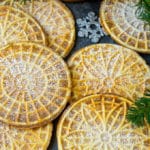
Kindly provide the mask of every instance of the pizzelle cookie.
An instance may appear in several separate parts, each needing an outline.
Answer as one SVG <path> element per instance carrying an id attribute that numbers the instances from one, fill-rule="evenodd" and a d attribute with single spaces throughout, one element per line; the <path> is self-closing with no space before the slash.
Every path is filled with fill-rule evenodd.
<path id="1" fill-rule="evenodd" d="M 45 45 L 46 43 L 46 38 L 44 33 L 41 27 L 40 26 L 31 16 L 24 12 L 9 6 L 0 6 L 0 47 L 1 47 L 9 43 L 27 41 L 32 41 L 41 44 Z"/>
<path id="2" fill-rule="evenodd" d="M 48 124 L 45 126 L 39 128 L 31 129 L 18 129 L 7 125 L 0 122 L 0 150 L 47 150 L 49 144 L 51 139 L 52 133 L 52 124 Z"/>
<path id="3" fill-rule="evenodd" d="M 103 0 L 101 4 L 100 11 L 100 21 L 106 32 L 117 42 L 122 45 L 126 47 L 134 50 L 139 52 L 146 53 L 150 53 L 150 25 L 147 23 L 137 18 L 135 13 L 137 9 L 136 5 L 138 1 L 136 0 Z"/>
<path id="4" fill-rule="evenodd" d="M 12 44 L 0 49 L 0 84 L 1 82 L 0 91 L 0 120 L 5 123 L 23 128 L 31 128 L 40 126 L 45 124 L 51 121 L 57 117 L 61 112 L 64 108 L 70 96 L 70 90 L 71 86 L 70 75 L 67 66 L 60 56 L 56 54 L 48 48 L 42 46 L 34 43 L 24 42 L 20 43 Z"/>
<path id="5" fill-rule="evenodd" d="M 138 97 L 142 97 L 145 90 L 145 80 L 150 77 L 149 69 L 144 60 L 135 52 L 120 46 L 109 44 L 98 44 L 96 45 L 92 45 L 84 48 L 80 50 L 73 55 L 68 62 L 68 65 L 70 69 L 72 78 L 72 100 L 73 102 L 83 97 L 99 93 L 113 93 L 125 97 L 129 99 L 134 100 Z"/>
<path id="6" fill-rule="evenodd" d="M 117 149 L 126 150 L 149 150 L 150 146 L 149 130 L 150 128 L 147 126 L 143 128 L 134 128 L 126 119 L 126 115 L 127 109 L 131 102 L 124 98 L 118 96 L 112 95 L 94 95 L 82 99 L 74 103 L 65 111 L 59 121 L 57 129 L 57 137 L 59 150 L 68 150 L 73 149 L 80 150 L 84 149 L 89 150 L 119 150 Z"/>
<path id="7" fill-rule="evenodd" d="M 74 19 L 71 12 L 61 1 L 57 0 L 35 0 L 31 2 L 27 1 L 24 6 L 24 4 L 17 3 L 12 2 L 15 0 L 5 0 L 3 4 L 9 4 L 13 5 L 18 8 L 20 8 L 24 10 L 34 17 L 40 24 L 43 28 L 47 35 L 48 36 L 49 46 L 52 50 L 56 52 L 60 55 L 64 57 L 68 55 L 74 44 L 75 38 L 75 24 Z M 11 3 L 8 2 L 12 1 L 11 2 Z"/>

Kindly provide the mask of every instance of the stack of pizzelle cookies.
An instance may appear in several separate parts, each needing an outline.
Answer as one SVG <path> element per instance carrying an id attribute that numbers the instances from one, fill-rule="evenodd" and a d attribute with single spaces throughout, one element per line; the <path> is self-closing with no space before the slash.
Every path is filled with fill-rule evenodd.
<path id="1" fill-rule="evenodd" d="M 146 53 L 150 53 L 150 26 L 145 22 L 136 18 L 135 14 L 136 8 L 136 1 L 132 0 L 128 1 L 124 0 L 119 1 L 113 0 L 103 0 L 101 4 L 100 13 L 100 20 L 102 25 L 108 34 L 117 42 L 123 46 L 108 44 L 98 44 L 85 47 L 75 53 L 69 58 L 68 65 L 71 73 L 72 87 L 72 96 L 70 100 L 71 105 L 67 108 L 60 118 L 57 129 L 58 150 L 84 150 L 82 149 L 93 150 L 146 150 L 150 150 L 150 128 L 148 124 L 139 128 L 132 125 L 126 118 L 128 108 L 139 98 L 144 96 L 145 91 L 149 88 L 150 76 L 150 71 L 148 66 L 144 60 L 135 51 Z"/>
<path id="2" fill-rule="evenodd" d="M 150 142 L 149 139 L 149 131 L 150 129 L 148 125 L 142 128 L 136 128 L 132 126 L 130 122 L 127 121 L 126 117 L 129 106 L 131 106 L 136 99 L 143 96 L 146 89 L 146 81 L 149 81 L 150 77 L 150 73 L 149 68 L 144 60 L 135 52 L 129 49 L 120 46 L 109 44 L 96 44 L 98 45 L 93 45 L 83 48 L 77 52 L 69 59 L 68 64 L 69 68 L 71 72 L 72 82 L 72 97 L 70 101 L 71 105 L 65 111 L 61 117 L 58 124 L 57 131 L 57 135 L 59 150 L 81 149 L 100 150 L 115 150 L 119 149 L 128 150 L 126 149 L 135 150 L 135 149 L 139 150 L 143 149 L 148 150 Z"/>
<path id="3" fill-rule="evenodd" d="M 1 5 L 10 6 L 11 6 L 17 9 L 17 10 L 21 10 L 27 13 L 34 18 L 41 27 L 43 30 L 45 34 L 47 42 L 46 46 L 47 46 L 52 49 L 52 50 L 58 54 L 63 57 L 65 57 L 68 55 L 72 48 L 74 44 L 75 40 L 75 22 L 72 14 L 70 10 L 59 0 L 32 0 L 32 2 L 27 0 L 25 3 L 26 4 L 14 1 L 16 0 L 2 0 Z"/>
<path id="4" fill-rule="evenodd" d="M 149 52 L 149 25 L 144 28 L 145 23 L 134 18 L 132 23 L 129 16 L 122 13 L 131 10 L 129 3 L 135 3 L 134 0 L 128 1 L 103 0 L 100 11 L 101 21 L 104 28 L 112 37 L 117 42 L 124 46 L 109 44 L 97 44 L 88 46 L 83 48 L 71 56 L 67 63 L 62 59 L 68 55 L 74 45 L 75 37 L 75 28 L 73 16 L 68 8 L 60 0 L 40 0 L 28 1 L 24 4 L 13 0 L 3 0 L 0 4 L 0 74 L 0 79 L 1 83 L 0 90 L 0 150 L 47 150 L 52 134 L 52 121 L 57 118 L 64 109 L 68 101 L 71 105 L 65 110 L 60 119 L 57 128 L 58 150 L 115 150 L 119 149 L 128 150 L 142 150 L 150 150 L 149 124 L 142 128 L 134 128 L 126 119 L 127 110 L 137 98 L 142 97 L 149 86 L 150 78 L 150 70 L 146 63 L 134 50 L 145 53 Z M 119 19 L 115 15 L 115 14 L 124 16 Z M 123 12 L 118 14 L 123 8 Z M 128 27 L 126 31 L 125 25 Z"/>
<path id="5" fill-rule="evenodd" d="M 65 107 L 70 97 L 71 91 L 71 82 L 70 73 L 67 65 L 64 61 L 62 57 L 66 57 L 68 55 L 74 44 L 75 36 L 75 29 L 74 20 L 71 12 L 61 1 L 57 0 L 41 1 L 42 0 L 32 1 L 28 1 L 24 4 L 19 1 L 9 0 L 0 1 L 0 77 L 1 84 L 0 89 L 0 150 L 45 150 L 47 149 L 51 139 L 52 131 L 53 126 L 51 122 L 56 119 Z"/>

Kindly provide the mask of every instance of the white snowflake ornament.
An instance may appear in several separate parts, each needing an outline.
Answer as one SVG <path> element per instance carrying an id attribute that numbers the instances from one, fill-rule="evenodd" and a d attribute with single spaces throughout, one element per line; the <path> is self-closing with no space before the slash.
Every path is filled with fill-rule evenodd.
<path id="1" fill-rule="evenodd" d="M 86 17 L 81 19 L 82 18 L 77 19 L 77 24 L 79 29 L 78 34 L 79 37 L 85 37 L 90 39 L 92 43 L 97 43 L 102 37 L 106 35 L 106 34 L 103 30 L 98 21 L 98 17 L 96 16 L 94 12 L 89 12 L 87 16 Z"/>

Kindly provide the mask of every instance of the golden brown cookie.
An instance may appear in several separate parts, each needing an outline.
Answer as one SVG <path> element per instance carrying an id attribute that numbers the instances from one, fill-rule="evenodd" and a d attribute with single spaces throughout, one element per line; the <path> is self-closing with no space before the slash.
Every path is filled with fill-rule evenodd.
<path id="1" fill-rule="evenodd" d="M 57 134 L 58 146 L 59 150 L 84 150 L 82 149 L 91 150 L 120 150 L 118 149 L 125 150 L 150 150 L 149 126 L 138 128 L 134 128 L 126 119 L 126 113 L 129 105 L 131 104 L 129 100 L 118 96 L 113 95 L 109 95 L 95 95 L 84 98 L 74 103 L 70 107 L 66 109 L 59 121 L 57 129 Z"/>
<path id="2" fill-rule="evenodd" d="M 60 0 L 35 0 L 31 2 L 27 1 L 25 4 L 17 2 L 14 2 L 14 0 L 5 0 L 3 4 L 9 4 L 21 9 L 25 10 L 27 12 L 37 20 L 43 28 L 47 35 L 48 36 L 49 46 L 54 52 L 56 52 L 63 57 L 66 57 L 69 53 L 73 47 L 75 40 L 75 22 L 72 14 L 70 10 Z"/>
<path id="3" fill-rule="evenodd" d="M 46 38 L 44 33 L 42 29 L 38 23 L 29 15 L 26 13 L 22 11 L 9 6 L 0 6 L 0 47 L 1 47 L 9 43 L 27 41 L 32 41 L 41 44 L 45 45 L 46 43 Z"/>
<path id="4" fill-rule="evenodd" d="M 23 128 L 29 128 L 38 127 L 47 123 L 55 119 L 61 112 L 64 108 L 70 96 L 71 87 L 70 74 L 67 66 L 60 56 L 56 54 L 50 49 L 46 47 L 33 43 L 26 42 L 18 43 L 9 45 L 0 49 L 0 84 L 1 82 L 0 91 L 0 120 L 5 123 Z"/>
<path id="5" fill-rule="evenodd" d="M 14 127 L 6 125 L 1 122 L 0 123 L 0 150 L 47 150 L 49 144 L 51 139 L 52 133 L 52 124 L 50 123 L 45 126 L 39 128 L 31 129 L 18 129 Z"/>
<path id="6" fill-rule="evenodd" d="M 72 80 L 72 101 L 78 100 L 83 97 L 99 93 L 113 93 L 130 99 L 134 101 L 138 97 L 142 97 L 145 90 L 145 80 L 150 77 L 149 69 L 144 60 L 135 52 L 120 46 L 109 44 L 96 44 L 98 45 L 93 45 L 83 48 L 77 52 L 72 56 L 68 62 L 69 68 L 71 72 Z"/>
<path id="7" fill-rule="evenodd" d="M 100 11 L 100 20 L 101 24 L 104 28 L 107 33 L 117 42 L 122 45 L 126 47 L 134 50 L 139 52 L 146 53 L 150 53 L 150 25 L 147 23 L 139 19 L 137 19 L 137 17 L 135 13 L 137 9 L 136 5 L 138 1 L 136 0 L 103 0 L 101 4 Z"/>

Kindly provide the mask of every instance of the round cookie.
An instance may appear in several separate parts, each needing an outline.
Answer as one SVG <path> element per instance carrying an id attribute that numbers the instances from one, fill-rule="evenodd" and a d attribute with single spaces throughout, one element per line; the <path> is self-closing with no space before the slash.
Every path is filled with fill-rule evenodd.
<path id="1" fill-rule="evenodd" d="M 9 126 L 0 122 L 0 150 L 47 150 L 49 144 L 51 139 L 52 133 L 52 129 L 53 127 L 51 123 L 45 126 L 39 128 L 31 129 L 18 129 L 11 126 Z"/>
<path id="2" fill-rule="evenodd" d="M 72 102 L 73 102 L 83 97 L 99 93 L 113 93 L 127 98 L 134 101 L 137 97 L 142 97 L 145 91 L 145 82 L 147 78 L 150 79 L 150 74 L 149 69 L 144 60 L 135 52 L 120 46 L 109 44 L 98 44 L 96 45 L 92 45 L 84 48 L 75 53 L 68 61 L 68 65 L 71 72 L 72 80 Z"/>
<path id="3" fill-rule="evenodd" d="M 135 13 L 137 9 L 136 4 L 137 4 L 137 0 L 123 0 L 119 1 L 115 0 L 106 0 L 102 1 L 100 9 L 100 20 L 101 24 L 104 28 L 107 33 L 117 42 L 122 45 L 133 50 L 144 53 L 150 53 L 150 25 L 147 23 L 137 18 L 136 13 Z"/>
<path id="4" fill-rule="evenodd" d="M 131 102 L 124 98 L 118 96 L 105 94 L 107 95 L 95 95 L 84 98 L 74 103 L 65 111 L 60 119 L 58 124 L 57 131 L 58 149 L 61 150 L 79 149 L 96 150 L 116 150 L 120 149 L 125 150 L 142 150 L 140 149 L 148 150 L 150 145 L 149 134 L 149 125 L 142 128 L 134 128 L 126 119 L 126 115 L 127 109 Z"/>
<path id="5" fill-rule="evenodd" d="M 0 121 L 5 122 L 5 123 L 23 128 L 29 128 L 38 127 L 47 123 L 55 119 L 61 112 L 64 108 L 70 96 L 71 88 L 70 74 L 66 64 L 61 57 L 48 48 L 35 43 L 23 42 L 9 45 L 0 49 L 0 84 L 1 82 L 0 91 Z"/>
<path id="6" fill-rule="evenodd" d="M 46 38 L 44 33 L 42 29 L 38 23 L 29 15 L 23 11 L 19 10 L 9 6 L 0 6 L 0 47 L 1 47 L 8 44 L 9 43 L 26 41 L 30 41 L 45 45 L 46 45 Z"/>
<path id="7" fill-rule="evenodd" d="M 66 57 L 74 46 L 75 38 L 75 22 L 72 14 L 70 10 L 60 0 L 35 0 L 31 2 L 27 1 L 25 4 L 17 2 L 13 2 L 12 0 L 5 0 L 3 3 L 3 4 L 12 5 L 23 10 L 27 12 L 37 20 L 43 28 L 48 37 L 49 45 L 49 46 L 53 51 L 57 53 L 63 57 Z"/>

